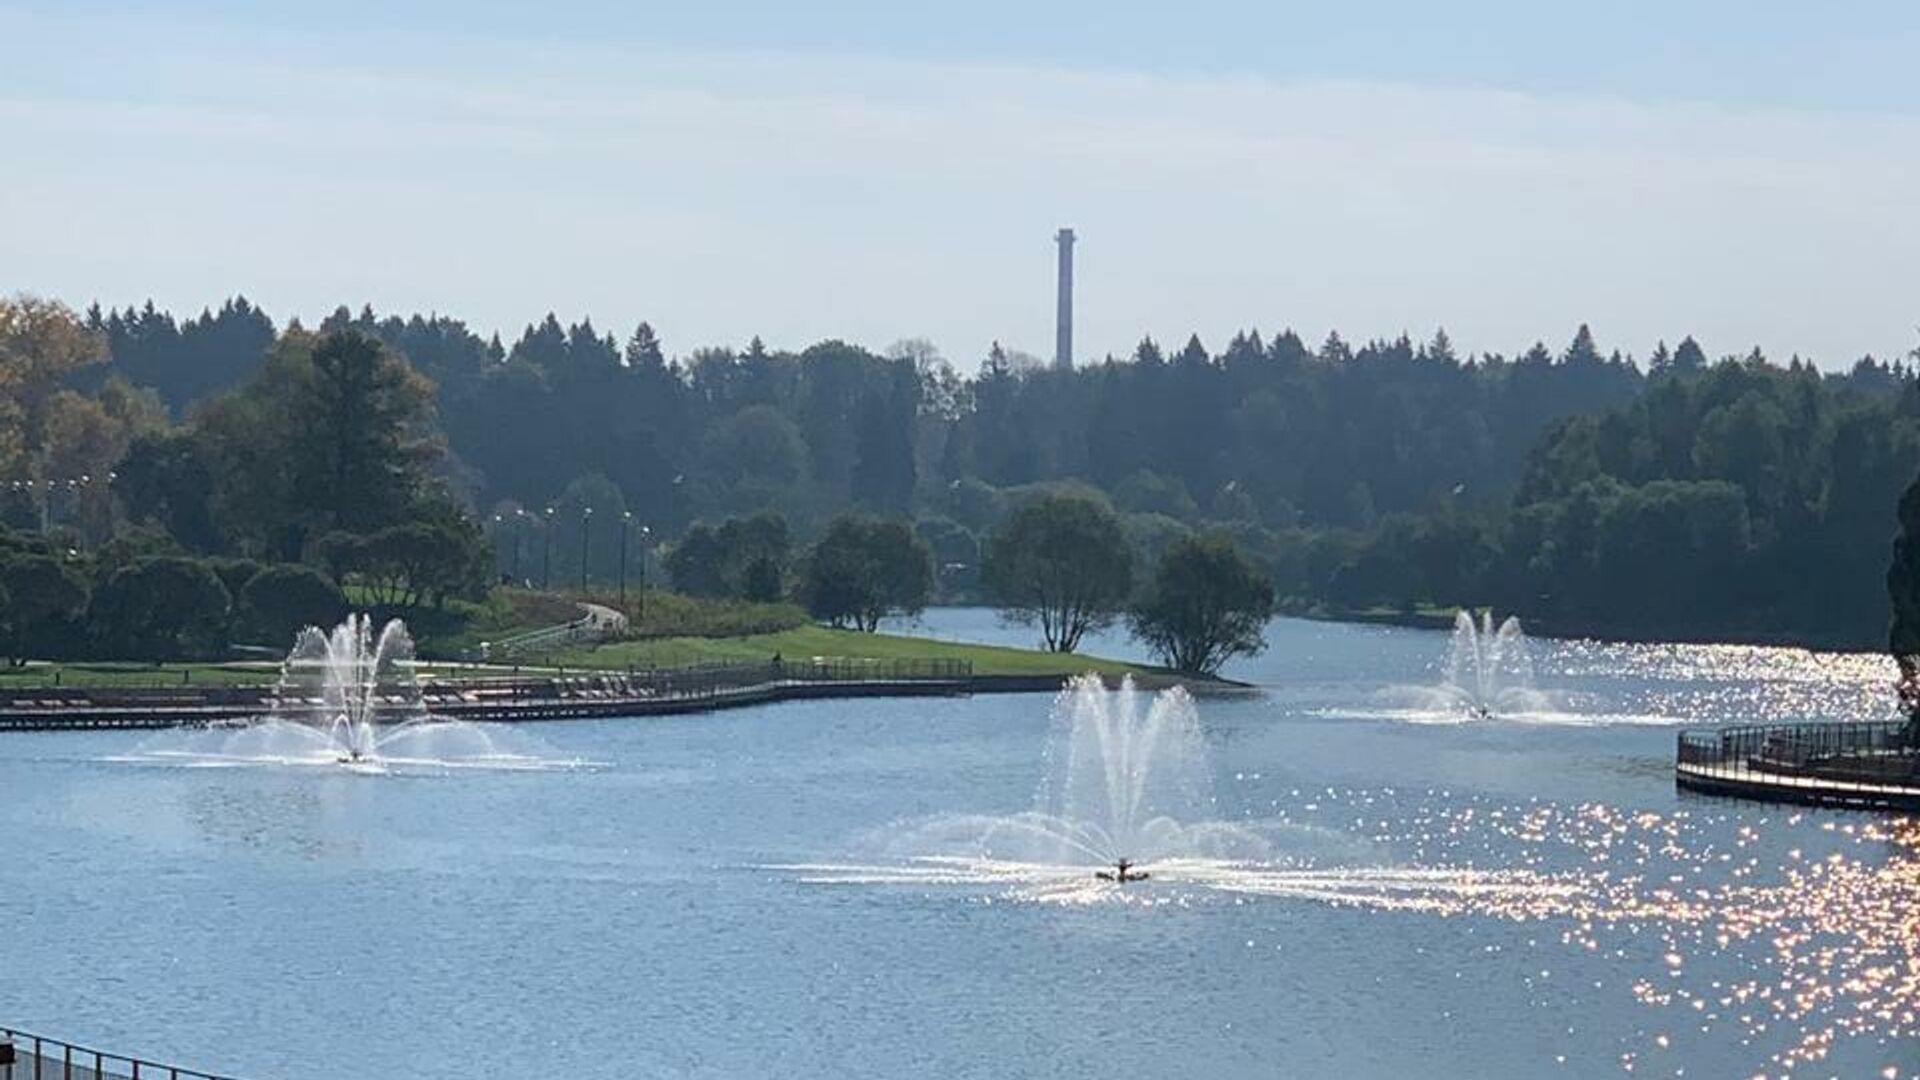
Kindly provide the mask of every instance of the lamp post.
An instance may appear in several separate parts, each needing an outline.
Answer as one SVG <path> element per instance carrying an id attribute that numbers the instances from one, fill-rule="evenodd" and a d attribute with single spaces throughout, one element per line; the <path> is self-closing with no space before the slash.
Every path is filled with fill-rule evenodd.
<path id="1" fill-rule="evenodd" d="M 498 566 L 498 556 L 500 552 L 499 541 L 499 535 L 503 526 L 503 518 L 501 514 L 496 513 L 491 516 L 493 527 L 490 538 L 493 543 L 496 560 L 496 577 L 504 580 L 508 575 L 501 573 L 502 568 Z"/>
<path id="2" fill-rule="evenodd" d="M 551 548 L 554 507 L 548 506 L 544 512 L 542 567 L 542 591 L 550 589 Z"/>
<path id="3" fill-rule="evenodd" d="M 593 511 L 592 507 L 587 507 L 582 510 L 581 565 L 580 588 L 583 599 L 588 597 L 588 558 L 591 515 Z"/>
<path id="4" fill-rule="evenodd" d="M 618 575 L 618 595 L 620 608 L 624 612 L 627 598 L 626 585 L 626 576 L 628 561 L 628 548 L 633 516 L 631 511 L 623 511 L 621 515 L 620 544 L 620 551 Z"/>
<path id="5" fill-rule="evenodd" d="M 513 533 L 512 575 L 517 586 L 521 582 L 520 569 L 520 559 L 522 542 L 524 534 L 526 513 L 521 507 L 514 510 L 515 519 Z"/>
<path id="6" fill-rule="evenodd" d="M 642 525 L 639 530 L 642 540 L 641 544 L 642 548 L 640 563 L 639 585 L 640 591 L 638 609 L 640 620 L 644 623 L 645 619 L 647 570 L 648 558 L 650 547 L 650 527 Z"/>

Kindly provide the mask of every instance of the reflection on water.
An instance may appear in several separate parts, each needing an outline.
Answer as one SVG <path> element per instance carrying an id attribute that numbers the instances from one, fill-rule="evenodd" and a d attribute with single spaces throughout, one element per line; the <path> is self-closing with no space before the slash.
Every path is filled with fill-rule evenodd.
<path id="1" fill-rule="evenodd" d="M 1117 1044 L 1138 1075 L 1405 1077 L 1920 1075 L 1920 826 L 1886 817 L 1707 800 L 1674 791 L 1672 725 L 1887 714 L 1892 667 L 1883 659 L 1739 648 L 1532 642 L 1533 670 L 1556 715 L 1440 725 L 1391 709 L 1389 687 L 1438 685 L 1448 659 L 1446 634 L 1280 621 L 1266 653 L 1237 667 L 1263 695 L 1202 702 L 1146 760 L 1185 764 L 1195 742 L 1212 764 L 1210 786 L 1177 819 L 1221 823 L 1237 843 L 1161 845 L 1148 880 L 1119 886 L 991 832 L 1044 809 L 1048 697 L 806 702 L 702 716 L 538 725 L 545 758 L 605 767 L 538 771 L 421 768 L 363 777 L 335 768 L 178 767 L 197 737 L 98 733 L 0 738 L 0 1020 L 226 1072 L 300 1080 L 365 1075 L 1110 1077 Z M 973 636 L 990 613 L 933 613 L 950 636 Z"/>
<path id="2" fill-rule="evenodd" d="M 1189 907 L 1226 902 L 1312 903 L 1424 919 L 1490 919 L 1542 927 L 1527 943 L 1549 963 L 1553 948 L 1627 956 L 1622 943 L 1645 936 L 1659 941 L 1657 961 L 1640 968 L 1629 983 L 1633 999 L 1667 1013 L 1664 1024 L 1706 1036 L 1730 1028 L 1742 1046 L 1764 1047 L 1768 1064 L 1788 1070 L 1823 1061 L 1843 1039 L 1887 1045 L 1920 1036 L 1920 825 L 1907 821 L 1823 821 L 1818 827 L 1833 844 L 1823 855 L 1792 847 L 1777 865 L 1762 846 L 1760 829 L 1690 812 L 1629 814 L 1601 805 L 1452 806 L 1422 801 L 1405 817 L 1353 819 L 1375 845 L 1407 852 L 1431 865 L 1313 864 L 1311 856 L 1262 863 L 1176 857 L 1150 863 L 1151 879 L 1124 885 L 1097 879 L 1083 866 L 944 856 L 885 862 L 811 863 L 764 866 L 804 884 L 949 890 L 962 896 L 1018 903 Z M 1307 818 L 1337 821 L 1377 805 L 1371 793 L 1340 792 L 1308 805 Z M 1661 1029 L 1644 1050 L 1622 1054 L 1628 1069 L 1644 1054 L 1671 1049 L 1677 1035 Z M 1263 823 L 1280 838 L 1298 825 Z M 1799 828 L 1807 815 L 1788 814 L 1784 825 Z"/>

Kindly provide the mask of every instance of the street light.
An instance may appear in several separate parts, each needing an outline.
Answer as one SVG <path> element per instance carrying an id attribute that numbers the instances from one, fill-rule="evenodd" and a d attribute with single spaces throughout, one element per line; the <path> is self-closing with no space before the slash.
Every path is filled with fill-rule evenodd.
<path id="1" fill-rule="evenodd" d="M 523 508 L 516 508 L 514 514 L 516 519 L 513 534 L 512 575 L 517 586 L 522 581 L 520 574 L 520 559 L 521 549 L 525 528 L 526 513 Z"/>
<path id="2" fill-rule="evenodd" d="M 621 515 L 622 522 L 620 532 L 620 552 L 618 576 L 618 588 L 619 606 L 624 614 L 627 597 L 626 588 L 626 576 L 628 561 L 628 547 L 633 515 L 631 511 L 623 511 Z"/>
<path id="3" fill-rule="evenodd" d="M 544 513 L 542 568 L 542 591 L 550 589 L 551 547 L 554 507 L 548 505 Z"/>
<path id="4" fill-rule="evenodd" d="M 502 528 L 503 518 L 501 514 L 495 513 L 490 517 L 494 527 L 490 537 L 495 545 L 494 550 L 497 561 L 499 551 L 498 544 L 499 534 Z M 496 575 L 498 576 L 499 567 L 496 560 Z"/>
<path id="5" fill-rule="evenodd" d="M 580 589 L 583 598 L 588 598 L 588 542 L 590 534 L 589 526 L 593 510 L 590 506 L 582 510 L 581 565 Z"/>
<path id="6" fill-rule="evenodd" d="M 642 540 L 639 583 L 640 591 L 638 611 L 641 622 L 645 621 L 647 568 L 651 533 L 650 527 L 642 525 L 639 530 Z"/>

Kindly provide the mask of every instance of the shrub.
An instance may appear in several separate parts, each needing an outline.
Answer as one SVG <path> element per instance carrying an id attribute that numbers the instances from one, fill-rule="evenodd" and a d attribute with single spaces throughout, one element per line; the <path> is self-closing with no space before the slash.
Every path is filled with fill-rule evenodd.
<path id="1" fill-rule="evenodd" d="M 337 584 L 318 570 L 299 564 L 280 564 L 263 569 L 248 581 L 241 595 L 241 610 L 245 626 L 265 643 L 277 644 L 290 641 L 305 626 L 332 627 L 344 617 L 348 609 L 346 597 Z"/>

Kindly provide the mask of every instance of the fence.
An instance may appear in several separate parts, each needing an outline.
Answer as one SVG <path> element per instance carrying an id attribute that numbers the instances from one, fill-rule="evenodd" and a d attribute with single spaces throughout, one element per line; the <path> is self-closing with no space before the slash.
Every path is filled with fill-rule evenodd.
<path id="1" fill-rule="evenodd" d="M 624 634 L 628 625 L 627 615 L 595 604 L 582 616 L 569 622 L 525 632 L 496 641 L 483 643 L 473 653 L 471 658 L 483 661 L 535 656 L 569 646 L 585 643 L 595 643 Z"/>
<path id="2" fill-rule="evenodd" d="M 615 696 L 660 699 L 697 698 L 786 683 L 821 684 L 846 683 L 962 683 L 972 678 L 972 661 L 957 659 L 899 659 L 809 658 L 748 663 L 719 663 L 657 668 L 634 667 L 623 670 L 561 670 L 537 677 L 478 678 L 436 682 L 425 689 L 427 705 L 554 698 Z"/>
<path id="3" fill-rule="evenodd" d="M 617 716 L 629 705 L 634 715 L 700 709 L 719 704 L 744 704 L 796 696 L 967 693 L 971 688 L 972 662 L 960 659 L 867 659 L 817 657 L 661 668 L 593 669 L 529 669 L 511 674 L 430 679 L 421 684 L 417 705 L 402 694 L 384 702 L 401 714 L 423 707 L 432 714 L 472 720 L 554 719 Z M 311 697 L 282 699 L 273 688 L 256 686 L 147 690 L 125 688 L 40 690 L 0 689 L 0 730 L 129 729 L 248 721 L 269 713 L 296 716 L 320 703 Z"/>
<path id="4" fill-rule="evenodd" d="M 228 1080 L 232 1078 L 171 1065 L 109 1053 L 0 1026 L 0 1080 Z"/>
<path id="5" fill-rule="evenodd" d="M 1682 769 L 1728 776 L 1786 778 L 1853 783 L 1895 783 L 1920 781 L 1920 742 L 1911 723 L 1895 721 L 1754 725 L 1680 732 L 1676 758 Z"/>

